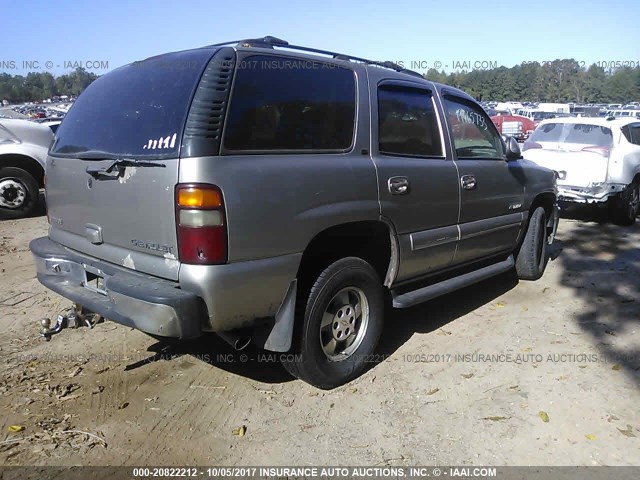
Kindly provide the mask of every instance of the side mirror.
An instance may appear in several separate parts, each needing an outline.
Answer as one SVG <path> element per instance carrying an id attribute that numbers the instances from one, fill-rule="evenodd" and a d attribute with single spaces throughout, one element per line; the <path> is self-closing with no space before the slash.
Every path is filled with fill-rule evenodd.
<path id="1" fill-rule="evenodd" d="M 506 160 L 509 161 L 517 160 L 522 158 L 520 147 L 515 138 L 511 137 L 507 137 L 505 142 L 506 150 Z"/>

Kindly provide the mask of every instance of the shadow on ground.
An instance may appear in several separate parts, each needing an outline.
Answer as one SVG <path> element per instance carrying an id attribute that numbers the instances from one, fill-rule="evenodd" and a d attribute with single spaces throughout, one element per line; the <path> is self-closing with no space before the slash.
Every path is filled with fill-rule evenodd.
<path id="1" fill-rule="evenodd" d="M 517 285 L 517 279 L 514 273 L 510 272 L 408 309 L 398 310 L 388 309 L 385 320 L 385 325 L 380 344 L 375 357 L 384 358 L 396 351 L 416 333 L 430 333 L 484 305 L 491 302 Z M 236 351 L 218 336 L 210 334 L 196 340 L 186 341 L 175 341 L 161 340 L 147 348 L 151 355 L 145 360 L 127 366 L 128 370 L 141 367 L 151 362 L 171 360 L 187 355 L 205 362 L 217 368 L 264 383 L 282 383 L 294 380 L 280 364 L 281 354 L 266 351 L 250 346 L 240 352 Z M 371 367 L 375 367 L 375 362 L 371 362 Z"/>
<path id="2" fill-rule="evenodd" d="M 34 212 L 26 217 L 20 217 L 23 218 L 31 218 L 38 217 L 46 215 L 46 207 L 45 196 L 43 190 L 39 194 L 39 201 L 37 206 Z M 0 208 L 0 221 L 12 220 L 6 209 Z"/>
<path id="3" fill-rule="evenodd" d="M 588 208 L 575 208 L 567 216 L 573 225 L 571 229 L 564 229 L 564 234 L 558 237 L 555 247 L 562 251 L 559 260 L 563 268 L 561 284 L 572 288 L 576 297 L 580 298 L 587 307 L 585 311 L 575 314 L 573 318 L 582 331 L 588 333 L 592 338 L 595 352 L 608 362 L 632 376 L 636 382 L 640 371 L 640 344 L 630 334 L 640 328 L 640 223 L 629 227 L 616 226 L 608 221 L 606 209 Z"/>

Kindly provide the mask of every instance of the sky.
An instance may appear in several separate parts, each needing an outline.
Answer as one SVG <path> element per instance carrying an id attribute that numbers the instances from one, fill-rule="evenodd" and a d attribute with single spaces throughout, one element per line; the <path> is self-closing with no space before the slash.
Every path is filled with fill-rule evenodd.
<path id="1" fill-rule="evenodd" d="M 312 1 L 250 0 L 239 1 L 199 0 L 109 0 L 93 2 L 74 0 L 33 0 L 20 2 L 0 0 L 0 72 L 23 75 L 28 71 L 49 71 L 57 76 L 80 66 L 98 74 L 150 56 L 232 40 L 272 35 L 294 44 L 314 47 L 377 60 L 392 60 L 421 73 L 432 67 L 447 71 L 504 66 L 510 67 L 525 61 L 551 61 L 558 58 L 572 58 L 587 66 L 593 63 L 628 62 L 633 66 L 640 65 L 640 0 L 541 0 L 529 1 L 463 0 L 443 1 L 415 0 L 373 3 L 362 0 L 316 0 Z"/>

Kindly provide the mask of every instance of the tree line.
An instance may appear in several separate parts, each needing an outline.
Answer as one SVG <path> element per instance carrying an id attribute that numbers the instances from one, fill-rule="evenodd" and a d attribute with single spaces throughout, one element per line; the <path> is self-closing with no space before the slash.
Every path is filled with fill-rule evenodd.
<path id="1" fill-rule="evenodd" d="M 454 86 L 463 90 L 480 100 L 509 101 L 600 103 L 623 103 L 631 101 L 640 101 L 640 66 L 619 68 L 614 70 L 607 70 L 595 64 L 585 69 L 574 59 L 564 59 L 542 64 L 536 62 L 526 63 L 509 68 L 503 66 L 493 69 L 464 71 L 448 73 L 434 69 L 428 70 L 424 75 L 427 79 Z M 55 96 L 66 95 L 78 95 L 98 76 L 79 67 L 73 72 L 55 77 L 49 72 L 29 73 L 25 76 L 5 73 L 0 74 L 0 100 L 7 100 L 12 103 L 39 101 Z"/>
<path id="2" fill-rule="evenodd" d="M 624 103 L 632 101 L 640 101 L 640 65 L 614 69 L 606 69 L 596 64 L 584 68 L 574 59 L 563 59 L 545 63 L 529 62 L 509 68 L 503 66 L 488 70 L 477 70 L 448 73 L 434 69 L 428 70 L 424 76 L 429 80 L 447 84 L 462 89 L 479 100 L 575 103 Z"/>
<path id="3" fill-rule="evenodd" d="M 60 75 L 55 77 L 49 72 L 36 72 L 29 73 L 25 76 L 21 75 L 11 75 L 7 73 L 0 73 L 0 101 L 6 100 L 12 103 L 17 103 L 39 101 L 57 96 L 68 95 L 66 96 L 78 95 L 92 82 L 99 76 L 88 72 L 82 68 L 78 68 L 69 74 Z"/>

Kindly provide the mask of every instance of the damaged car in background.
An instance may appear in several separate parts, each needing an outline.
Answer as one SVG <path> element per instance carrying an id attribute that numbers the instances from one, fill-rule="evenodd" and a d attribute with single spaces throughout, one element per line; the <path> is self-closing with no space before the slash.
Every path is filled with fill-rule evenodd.
<path id="1" fill-rule="evenodd" d="M 556 171 L 558 178 L 559 201 L 561 205 L 599 205 L 608 207 L 611 219 L 618 224 L 628 226 L 634 224 L 640 208 L 640 119 L 632 118 L 556 118 L 543 121 L 523 146 L 523 154 L 524 158 Z"/>

